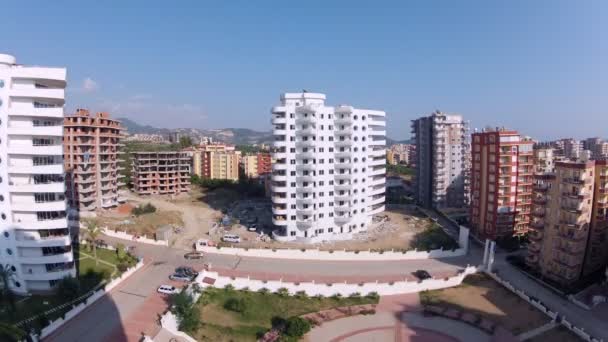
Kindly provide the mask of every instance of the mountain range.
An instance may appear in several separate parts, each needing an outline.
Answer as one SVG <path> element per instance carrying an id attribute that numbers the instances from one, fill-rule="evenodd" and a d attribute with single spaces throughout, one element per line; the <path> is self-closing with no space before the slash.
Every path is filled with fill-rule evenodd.
<path id="1" fill-rule="evenodd" d="M 127 130 L 129 134 L 158 134 L 168 136 L 174 133 L 178 133 L 191 137 L 196 141 L 203 137 L 210 137 L 215 141 L 223 142 L 237 145 L 254 144 L 270 144 L 273 139 L 272 131 L 262 132 L 244 128 L 205 129 L 189 128 L 177 128 L 173 129 L 153 127 L 153 126 L 140 124 L 128 118 L 117 118 Z M 387 137 L 387 145 L 389 146 L 400 143 L 410 143 L 410 140 L 405 140 L 397 141 Z"/>

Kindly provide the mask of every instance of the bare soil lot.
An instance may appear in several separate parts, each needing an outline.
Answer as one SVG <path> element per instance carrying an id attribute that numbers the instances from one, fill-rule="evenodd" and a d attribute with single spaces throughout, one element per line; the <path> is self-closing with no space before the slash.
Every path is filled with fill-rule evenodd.
<path id="1" fill-rule="evenodd" d="M 438 305 L 474 313 L 501 325 L 515 335 L 534 329 L 547 323 L 551 320 L 545 315 L 522 299 L 514 294 L 492 279 L 482 274 L 469 275 L 460 286 L 439 290 L 420 292 L 421 303 L 427 305 Z"/>

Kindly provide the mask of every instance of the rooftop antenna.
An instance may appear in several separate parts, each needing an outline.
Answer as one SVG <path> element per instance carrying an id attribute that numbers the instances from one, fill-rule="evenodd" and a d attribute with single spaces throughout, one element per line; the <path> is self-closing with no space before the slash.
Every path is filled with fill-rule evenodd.
<path id="1" fill-rule="evenodd" d="M 302 90 L 303 93 L 307 93 L 308 91 L 305 89 Z"/>

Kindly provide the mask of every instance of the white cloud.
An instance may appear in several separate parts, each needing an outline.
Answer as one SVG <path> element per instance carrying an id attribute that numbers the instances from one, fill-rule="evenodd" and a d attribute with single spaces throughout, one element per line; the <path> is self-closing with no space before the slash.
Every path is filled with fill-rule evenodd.
<path id="1" fill-rule="evenodd" d="M 99 89 L 99 85 L 96 81 L 89 77 L 88 77 L 83 80 L 82 90 L 85 92 L 94 92 L 98 90 Z"/>

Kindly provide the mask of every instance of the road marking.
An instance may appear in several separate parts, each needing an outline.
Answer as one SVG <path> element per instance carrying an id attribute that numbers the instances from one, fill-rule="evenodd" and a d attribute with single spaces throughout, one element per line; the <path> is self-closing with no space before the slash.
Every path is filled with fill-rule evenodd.
<path id="1" fill-rule="evenodd" d="M 143 298 L 147 298 L 148 297 L 140 294 L 129 292 L 122 290 L 118 291 L 126 294 L 135 296 Z"/>
<path id="2" fill-rule="evenodd" d="M 237 268 L 241 262 L 242 261 L 242 257 L 238 256 L 238 260 L 237 261 L 233 267 L 233 270 Z"/>

